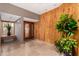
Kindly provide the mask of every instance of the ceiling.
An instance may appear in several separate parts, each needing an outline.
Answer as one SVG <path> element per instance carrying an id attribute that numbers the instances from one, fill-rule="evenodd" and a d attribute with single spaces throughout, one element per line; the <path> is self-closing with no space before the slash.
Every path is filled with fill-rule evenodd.
<path id="1" fill-rule="evenodd" d="M 62 4 L 54 3 L 12 3 L 12 5 L 14 5 L 18 7 L 19 7 L 32 12 L 37 14 L 41 15 L 41 14 L 46 12 L 57 7 L 61 5 Z M 0 12 L 0 18 L 5 21 L 16 21 L 16 20 L 21 18 L 21 16 L 19 16 L 15 15 L 2 12 Z M 27 20 L 27 18 L 26 17 L 22 17 L 24 18 L 24 22 L 25 21 L 29 21 L 38 22 L 33 19 L 29 19 Z"/>
<path id="2" fill-rule="evenodd" d="M 40 15 L 48 11 L 57 7 L 61 5 L 63 3 L 11 3 L 11 4 L 24 9 L 35 13 Z"/>
<path id="3" fill-rule="evenodd" d="M 1 20 L 8 21 L 15 21 L 20 18 L 22 17 L 20 16 L 15 15 L 2 12 L 0 12 L 0 14 Z"/>
<path id="4" fill-rule="evenodd" d="M 0 12 L 0 17 L 1 19 L 0 20 L 7 21 L 13 21 L 14 22 L 18 20 L 19 19 L 23 18 L 24 21 L 33 22 L 38 22 L 39 20 L 32 19 L 28 18 L 15 15 L 3 12 Z"/>

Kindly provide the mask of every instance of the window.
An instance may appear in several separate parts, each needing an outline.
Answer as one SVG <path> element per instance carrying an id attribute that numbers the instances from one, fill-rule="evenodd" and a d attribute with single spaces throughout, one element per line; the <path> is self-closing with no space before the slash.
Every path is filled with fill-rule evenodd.
<path id="1" fill-rule="evenodd" d="M 3 30 L 2 35 L 7 35 L 7 30 L 5 26 L 8 24 L 12 25 L 11 26 L 11 35 L 14 35 L 15 31 L 14 27 L 14 23 L 12 22 L 2 22 L 2 32 Z"/>

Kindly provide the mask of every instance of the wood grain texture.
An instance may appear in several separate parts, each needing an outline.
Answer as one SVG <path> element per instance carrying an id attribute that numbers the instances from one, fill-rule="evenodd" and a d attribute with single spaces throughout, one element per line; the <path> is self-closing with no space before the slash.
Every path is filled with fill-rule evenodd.
<path id="1" fill-rule="evenodd" d="M 35 23 L 34 28 L 35 30 L 34 30 L 34 36 L 35 36 L 35 38 L 39 39 L 39 40 L 42 40 L 49 43 L 53 43 L 61 37 L 61 33 L 58 32 L 56 28 L 56 23 L 58 21 L 61 14 L 65 13 L 65 14 L 70 14 L 71 15 L 71 14 L 74 15 L 73 18 L 76 19 L 77 23 L 79 18 L 79 4 L 76 4 L 76 3 L 65 3 L 60 6 L 60 7 L 53 9 L 53 10 L 49 11 L 41 15 L 40 17 L 40 21 L 36 23 Z M 73 38 L 74 38 L 78 40 L 78 42 L 79 42 L 79 29 Z M 77 55 L 79 55 L 79 51 L 78 50 L 79 50 L 79 48 L 76 50 L 78 53 Z M 79 44 L 79 43 L 78 43 Z"/>

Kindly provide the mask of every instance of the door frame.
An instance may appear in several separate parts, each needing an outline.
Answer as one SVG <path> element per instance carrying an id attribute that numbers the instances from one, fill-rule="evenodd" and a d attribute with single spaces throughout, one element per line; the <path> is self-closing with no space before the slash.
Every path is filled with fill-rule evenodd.
<path id="1" fill-rule="evenodd" d="M 34 23 L 32 22 L 24 21 L 24 40 L 31 39 L 33 39 L 34 38 Z M 25 25 L 26 23 L 30 24 L 29 36 L 30 37 L 25 38 Z M 33 27 L 33 31 L 31 28 L 31 24 Z M 32 30 L 33 32 L 33 33 L 31 32 Z M 33 35 L 33 36 L 32 37 L 32 35 Z"/>

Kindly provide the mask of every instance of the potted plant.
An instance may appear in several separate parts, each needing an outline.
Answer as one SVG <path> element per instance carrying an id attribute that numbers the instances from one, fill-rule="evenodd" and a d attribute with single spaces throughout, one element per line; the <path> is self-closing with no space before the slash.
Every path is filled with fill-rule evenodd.
<path id="1" fill-rule="evenodd" d="M 12 25 L 8 24 L 6 26 L 7 31 L 7 35 L 10 36 L 11 34 L 11 26 Z"/>
<path id="2" fill-rule="evenodd" d="M 76 32 L 78 25 L 77 27 L 77 22 L 75 21 L 76 20 L 72 18 L 72 15 L 66 14 L 62 14 L 60 18 L 60 22 L 59 20 L 58 23 L 56 25 L 56 29 L 60 32 L 62 33 L 61 40 L 60 38 L 57 42 L 56 40 L 56 44 L 55 42 L 56 46 L 60 52 L 62 52 L 66 55 L 73 55 L 74 54 L 73 51 L 76 46 L 77 46 L 77 42 L 69 37 L 71 37 L 71 36 L 75 34 L 75 30 Z"/>
<path id="3" fill-rule="evenodd" d="M 61 39 L 57 41 L 55 45 L 56 45 L 57 49 L 61 52 L 59 53 L 64 53 L 65 56 L 70 56 L 74 55 L 73 52 L 73 50 L 72 49 L 77 46 L 77 41 L 73 39 L 65 38 L 61 38 Z"/>

